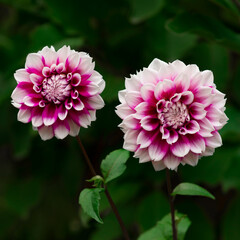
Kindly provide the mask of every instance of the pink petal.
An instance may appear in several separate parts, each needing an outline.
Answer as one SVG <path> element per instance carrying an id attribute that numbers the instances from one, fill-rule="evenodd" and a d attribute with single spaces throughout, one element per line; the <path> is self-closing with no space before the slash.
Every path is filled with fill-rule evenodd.
<path id="1" fill-rule="evenodd" d="M 86 100 L 88 101 L 86 101 L 90 108 L 91 109 L 99 109 L 103 108 L 105 104 L 104 103 L 103 98 L 102 100 L 101 96 L 97 95 L 96 96 L 90 97 Z"/>
<path id="2" fill-rule="evenodd" d="M 205 151 L 205 142 L 203 138 L 201 136 L 197 134 L 193 135 L 188 135 L 188 139 L 190 147 L 190 149 L 193 153 L 200 154 Z"/>
<path id="3" fill-rule="evenodd" d="M 64 104 L 61 104 L 58 108 L 58 117 L 60 120 L 64 120 L 67 116 L 68 112 L 67 109 L 66 109 Z"/>
<path id="4" fill-rule="evenodd" d="M 74 52 L 72 51 L 71 51 L 69 46 L 67 47 L 68 46 L 64 46 L 57 51 L 57 52 L 60 64 L 62 61 L 62 63 L 66 61 L 67 57 L 69 56 L 71 52 Z"/>
<path id="5" fill-rule="evenodd" d="M 142 128 L 148 131 L 152 131 L 156 129 L 159 125 L 159 119 L 153 118 L 151 116 L 147 116 L 145 117 L 140 121 L 141 125 Z"/>
<path id="6" fill-rule="evenodd" d="M 152 84 L 146 84 L 142 86 L 140 92 L 141 92 L 141 96 L 144 101 L 151 101 L 151 102 L 155 100 L 154 93 L 155 86 Z"/>
<path id="7" fill-rule="evenodd" d="M 25 67 L 29 73 L 32 73 L 41 74 L 42 70 L 44 66 L 43 62 L 42 61 L 42 56 L 40 54 L 34 53 L 30 53 L 27 57 Z"/>
<path id="8" fill-rule="evenodd" d="M 152 165 L 153 165 L 155 171 L 159 171 L 165 169 L 166 167 L 163 160 L 159 161 L 152 161 Z"/>
<path id="9" fill-rule="evenodd" d="M 155 139 L 151 144 L 148 149 L 149 155 L 151 159 L 151 160 L 158 161 L 162 160 L 167 153 L 168 151 L 169 146 L 166 142 L 165 140 L 160 140 L 162 139 L 155 138 Z"/>
<path id="10" fill-rule="evenodd" d="M 70 129 L 70 127 L 67 121 L 57 121 L 53 126 L 54 133 L 56 137 L 56 138 L 60 139 L 64 139 L 69 133 Z"/>
<path id="11" fill-rule="evenodd" d="M 202 84 L 205 86 L 212 86 L 213 84 L 213 75 L 212 71 L 206 70 L 202 72 L 201 71 L 202 79 Z"/>
<path id="12" fill-rule="evenodd" d="M 32 114 L 32 125 L 35 127 L 39 127 L 43 124 L 42 113 L 43 109 L 39 107 L 35 107 L 34 109 L 33 107 Z"/>
<path id="13" fill-rule="evenodd" d="M 212 156 L 214 154 L 215 150 L 215 148 L 207 147 L 206 148 L 205 152 L 202 153 L 202 156 Z"/>
<path id="14" fill-rule="evenodd" d="M 180 74 L 174 81 L 174 82 L 176 86 L 176 91 L 179 92 L 183 92 L 188 90 L 190 85 L 190 81 L 189 76 L 188 76 L 184 74 Z"/>
<path id="15" fill-rule="evenodd" d="M 188 164 L 192 166 L 196 166 L 198 162 L 199 158 L 199 155 L 195 154 L 191 152 L 190 152 L 184 157 L 183 162 Z"/>
<path id="16" fill-rule="evenodd" d="M 204 108 L 205 108 L 204 105 L 200 104 L 201 103 L 194 102 L 194 103 L 190 105 L 189 111 L 191 116 L 195 119 L 199 120 L 204 118 L 205 117 L 207 112 L 206 111 Z"/>
<path id="17" fill-rule="evenodd" d="M 76 89 L 71 91 L 71 96 L 73 99 L 77 99 L 79 97 L 79 93 Z"/>
<path id="18" fill-rule="evenodd" d="M 50 139 L 54 136 L 52 126 L 44 126 L 44 125 L 40 127 L 39 126 L 38 131 L 40 136 L 42 140 L 46 140 Z"/>
<path id="19" fill-rule="evenodd" d="M 130 115 L 126 117 L 123 121 L 124 126 L 129 129 L 139 129 L 140 127 L 139 120 L 135 119 L 132 115 Z"/>
<path id="20" fill-rule="evenodd" d="M 31 87 L 33 87 L 32 83 L 28 82 L 20 82 L 14 90 L 11 96 L 12 99 L 17 103 L 22 103 L 25 96 L 27 96 L 29 94 L 34 93 L 33 88 Z"/>
<path id="21" fill-rule="evenodd" d="M 157 72 L 151 69 L 145 68 L 144 68 L 142 72 L 142 80 L 144 84 L 150 84 L 148 83 L 156 85 L 158 81 L 158 76 Z"/>
<path id="22" fill-rule="evenodd" d="M 83 86 L 79 88 L 78 89 L 80 95 L 87 97 L 93 96 L 99 93 L 99 86 L 93 83 L 91 83 L 85 86 Z"/>
<path id="23" fill-rule="evenodd" d="M 129 91 L 140 91 L 140 89 L 142 85 L 140 81 L 133 75 L 132 74 L 131 78 L 126 78 L 125 83 L 126 89 Z"/>
<path id="24" fill-rule="evenodd" d="M 191 104 L 193 102 L 194 98 L 194 96 L 192 92 L 190 91 L 186 91 L 182 93 L 181 96 L 181 102 L 182 102 L 187 105 Z"/>
<path id="25" fill-rule="evenodd" d="M 163 98 L 168 98 L 172 97 L 175 93 L 176 87 L 174 82 L 170 80 L 167 79 L 163 79 L 165 80 L 159 82 L 156 86 L 154 93 L 156 99 L 159 100 Z"/>
<path id="26" fill-rule="evenodd" d="M 213 136 L 211 137 L 205 138 L 206 144 L 207 147 L 214 148 L 220 147 L 222 144 L 222 140 L 220 134 L 216 131 L 212 132 Z"/>
<path id="27" fill-rule="evenodd" d="M 136 113 L 134 116 L 135 118 L 140 119 L 144 118 L 146 116 L 152 116 L 153 118 L 157 118 L 156 109 L 156 108 L 151 105 L 150 104 L 146 102 L 141 102 L 143 103 L 138 104 L 135 109 Z"/>
<path id="28" fill-rule="evenodd" d="M 27 123 L 31 121 L 31 112 L 29 108 L 23 107 L 25 108 L 20 108 L 17 116 L 18 121 L 25 123 Z"/>
<path id="29" fill-rule="evenodd" d="M 118 116 L 122 119 L 123 119 L 129 115 L 135 113 L 135 111 L 130 108 L 127 104 L 121 104 L 116 107 L 116 111 L 115 111 Z"/>
<path id="30" fill-rule="evenodd" d="M 164 157 L 163 161 L 165 165 L 168 169 L 175 170 L 177 168 L 181 161 L 180 158 L 177 157 L 170 153 L 169 153 Z"/>
<path id="31" fill-rule="evenodd" d="M 15 72 L 17 73 L 14 73 L 14 77 L 18 83 L 21 82 L 30 82 L 29 73 L 24 69 L 20 69 Z"/>
<path id="32" fill-rule="evenodd" d="M 218 109 L 211 105 L 207 112 L 207 117 L 210 121 L 213 126 L 216 127 L 220 127 L 220 128 L 225 124 L 228 119 L 224 112 Z"/>
<path id="33" fill-rule="evenodd" d="M 79 98 L 75 99 L 72 99 L 73 107 L 75 110 L 80 111 L 84 108 L 84 104 L 83 103 Z"/>
<path id="34" fill-rule="evenodd" d="M 96 63 L 92 62 L 92 58 L 90 57 L 88 57 L 90 56 L 86 54 L 83 56 L 81 56 L 81 59 L 80 64 L 78 68 L 80 72 L 81 76 L 83 74 L 87 74 L 92 72 L 95 66 L 95 64 Z"/>
<path id="35" fill-rule="evenodd" d="M 177 141 L 179 137 L 178 133 L 173 129 L 170 129 L 169 132 L 169 136 L 166 140 L 168 144 L 172 144 L 176 142 L 177 142 Z"/>
<path id="36" fill-rule="evenodd" d="M 134 92 L 127 92 L 125 96 L 126 103 L 127 103 L 130 108 L 134 109 L 137 105 L 143 101 L 141 96 L 140 93 L 135 91 L 136 92 L 132 91 Z"/>
<path id="37" fill-rule="evenodd" d="M 162 134 L 162 139 L 168 139 L 170 137 L 170 133 L 168 129 L 162 126 L 160 126 L 160 131 Z"/>
<path id="38" fill-rule="evenodd" d="M 196 101 L 207 106 L 212 103 L 213 94 L 212 96 L 211 92 L 212 94 L 212 88 L 204 86 L 199 86 L 201 87 L 197 88 L 194 94 L 195 100 Z"/>
<path id="39" fill-rule="evenodd" d="M 169 63 L 169 65 L 173 72 L 179 74 L 183 72 L 186 68 L 186 66 L 183 62 L 179 60 L 176 60 L 171 63 Z"/>
<path id="40" fill-rule="evenodd" d="M 149 146 L 151 144 L 152 144 L 153 139 L 156 137 L 156 132 L 154 135 L 154 133 L 143 130 L 142 130 L 137 137 L 137 140 L 136 141 L 139 146 L 140 144 L 140 148 L 145 148 Z"/>
<path id="41" fill-rule="evenodd" d="M 48 104 L 44 109 L 42 114 L 43 120 L 43 122 L 45 126 L 49 126 L 53 124 L 57 119 L 58 115 L 58 110 L 55 104 Z"/>
<path id="42" fill-rule="evenodd" d="M 71 80 L 71 85 L 75 87 L 79 85 L 81 82 L 81 75 L 78 73 L 74 73 Z"/>
<path id="43" fill-rule="evenodd" d="M 215 130 L 213 126 L 210 121 L 206 118 L 203 119 L 198 121 L 198 123 L 200 127 L 200 129 L 198 133 L 203 137 L 211 137 L 212 135 L 212 133 L 211 132 Z"/>
<path id="44" fill-rule="evenodd" d="M 26 106 L 33 107 L 38 106 L 40 101 L 42 100 L 42 96 L 40 95 L 34 94 L 30 94 L 26 96 L 25 96 L 23 100 L 23 102 Z"/>
<path id="45" fill-rule="evenodd" d="M 137 147 L 136 140 L 138 136 L 139 132 L 138 130 L 129 130 L 125 133 L 124 138 L 124 143 L 123 148 L 129 151 L 135 151 Z"/>
<path id="46" fill-rule="evenodd" d="M 72 53 L 66 60 L 66 66 L 67 72 L 73 72 L 78 66 L 80 62 L 80 54 L 78 53 Z"/>
<path id="47" fill-rule="evenodd" d="M 150 157 L 147 150 L 146 149 L 142 149 L 138 148 L 135 153 L 134 156 L 135 158 L 139 158 L 139 163 L 143 163 L 146 162 L 151 161 L 150 158 Z"/>
<path id="48" fill-rule="evenodd" d="M 31 82 L 35 85 L 41 85 L 43 80 L 43 77 L 39 75 L 32 73 L 31 75 L 30 73 L 30 78 Z"/>
<path id="49" fill-rule="evenodd" d="M 56 64 L 57 62 L 58 54 L 53 49 L 49 48 L 48 50 L 43 53 L 43 56 L 45 60 L 45 66 L 51 67 L 52 64 Z"/>
<path id="50" fill-rule="evenodd" d="M 156 71 L 159 71 L 163 65 L 164 66 L 166 67 L 168 64 L 156 58 L 150 63 L 151 64 L 147 67 Z"/>
<path id="51" fill-rule="evenodd" d="M 69 135 L 74 137 L 78 135 L 80 130 L 80 127 L 71 120 L 69 119 L 68 121 L 70 129 Z"/>
<path id="52" fill-rule="evenodd" d="M 178 142 L 173 143 L 170 147 L 171 151 L 175 156 L 179 157 L 183 157 L 188 153 L 190 149 L 190 145 L 188 140 L 185 136 L 179 135 L 179 137 L 177 141 Z"/>
<path id="53" fill-rule="evenodd" d="M 192 120 L 185 124 L 186 133 L 193 134 L 199 131 L 200 129 L 200 127 L 197 121 L 193 120 Z"/>

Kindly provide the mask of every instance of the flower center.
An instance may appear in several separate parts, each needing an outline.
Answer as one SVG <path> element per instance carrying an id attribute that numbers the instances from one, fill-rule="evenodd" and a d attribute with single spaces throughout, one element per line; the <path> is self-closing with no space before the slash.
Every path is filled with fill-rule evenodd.
<path id="1" fill-rule="evenodd" d="M 53 75 L 49 77 L 44 79 L 42 85 L 42 91 L 41 93 L 45 98 L 47 100 L 50 102 L 55 102 L 53 103 L 58 104 L 65 100 L 70 94 L 71 90 L 71 86 L 67 80 L 65 74 L 56 74 L 58 75 Z"/>
<path id="2" fill-rule="evenodd" d="M 162 125 L 167 127 L 171 127 L 175 129 L 176 129 L 184 125 L 185 122 L 190 120 L 189 114 L 186 105 L 180 102 L 178 102 L 174 103 L 170 101 L 160 100 L 157 104 L 158 118 L 159 118 Z"/>

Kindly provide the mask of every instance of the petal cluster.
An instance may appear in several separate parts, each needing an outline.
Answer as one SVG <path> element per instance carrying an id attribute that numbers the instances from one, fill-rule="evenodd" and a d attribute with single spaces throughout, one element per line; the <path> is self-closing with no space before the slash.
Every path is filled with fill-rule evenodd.
<path id="1" fill-rule="evenodd" d="M 24 123 L 32 122 L 33 128 L 37 130 L 43 140 L 50 139 L 55 136 L 60 139 L 64 138 L 68 135 L 77 136 L 81 127 L 87 128 L 96 118 L 96 110 L 101 108 L 105 105 L 99 94 L 104 90 L 105 83 L 100 74 L 94 70 L 95 65 L 91 58 L 87 53 L 75 51 L 66 46 L 64 46 L 57 51 L 52 47 L 45 47 L 39 52 L 29 54 L 26 59 L 25 68 L 17 70 L 14 76 L 17 82 L 17 85 L 12 94 L 12 104 L 19 109 L 18 116 L 18 120 Z"/>
<path id="2" fill-rule="evenodd" d="M 135 153 L 133 156 L 139 158 L 140 163 L 151 161 L 156 171 L 166 168 L 176 170 L 179 164 L 188 164 L 194 166 L 197 164 L 200 157 L 213 155 L 214 149 L 222 145 L 221 137 L 218 132 L 227 122 L 228 119 L 224 112 L 226 100 L 224 94 L 217 90 L 213 80 L 213 75 L 211 71 L 200 71 L 197 65 L 186 65 L 182 62 L 178 60 L 168 64 L 158 59 L 154 59 L 149 66 L 136 74 L 126 78 L 125 85 L 126 89 L 119 92 L 119 99 L 121 104 L 117 106 L 116 114 L 124 121 L 119 125 L 124 133 L 124 148 Z"/>

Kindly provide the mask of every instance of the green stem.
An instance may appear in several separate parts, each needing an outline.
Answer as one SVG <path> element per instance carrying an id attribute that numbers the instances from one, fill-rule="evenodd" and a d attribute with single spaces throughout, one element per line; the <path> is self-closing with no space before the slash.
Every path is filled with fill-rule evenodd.
<path id="1" fill-rule="evenodd" d="M 172 195 L 171 196 L 172 191 L 171 182 L 170 172 L 169 169 L 166 168 L 166 173 L 167 187 L 169 200 L 171 213 L 172 230 L 173 234 L 173 240 L 177 240 L 177 232 L 175 220 L 175 214 L 174 203 L 174 199 Z"/>
<path id="2" fill-rule="evenodd" d="M 104 187 L 105 191 L 104 191 L 110 205 L 116 217 L 122 231 L 123 235 L 125 239 L 126 240 L 130 240 L 127 230 L 120 215 L 114 202 L 108 190 L 106 185 L 104 185 Z M 88 166 L 90 170 L 92 175 L 95 176 L 97 175 L 96 172 L 84 147 L 79 136 L 76 137 L 76 138 L 79 145 L 81 149 Z"/>

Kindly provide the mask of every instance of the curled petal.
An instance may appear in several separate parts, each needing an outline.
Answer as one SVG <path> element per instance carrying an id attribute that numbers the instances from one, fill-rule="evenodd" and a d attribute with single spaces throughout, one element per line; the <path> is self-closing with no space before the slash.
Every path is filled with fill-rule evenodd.
<path id="1" fill-rule="evenodd" d="M 76 99 L 72 99 L 73 108 L 78 111 L 80 111 L 84 109 L 84 105 L 82 101 L 78 98 Z"/>
<path id="2" fill-rule="evenodd" d="M 189 110 L 190 114 L 194 119 L 198 120 L 202 119 L 206 116 L 207 112 L 204 108 L 204 105 L 203 105 L 199 103 L 195 102 L 191 104 Z"/>
<path id="3" fill-rule="evenodd" d="M 145 117 L 140 121 L 141 125 L 142 128 L 148 131 L 152 131 L 156 129 L 159 125 L 159 120 L 155 118 L 152 118 L 151 116 L 147 116 Z"/>
<path id="4" fill-rule="evenodd" d="M 169 136 L 166 140 L 168 144 L 172 144 L 176 142 L 177 142 L 177 141 L 179 137 L 178 133 L 175 131 L 177 130 L 171 129 L 169 131 Z"/>

